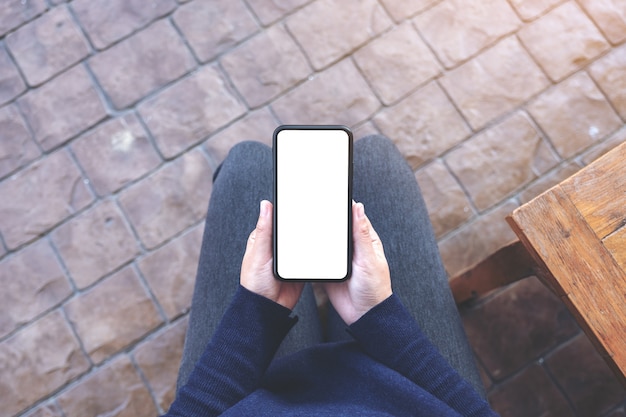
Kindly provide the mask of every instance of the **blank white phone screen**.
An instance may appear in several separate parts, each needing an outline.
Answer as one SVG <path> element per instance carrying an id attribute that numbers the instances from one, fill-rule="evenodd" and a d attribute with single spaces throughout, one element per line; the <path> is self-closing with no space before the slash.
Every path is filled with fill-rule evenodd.
<path id="1" fill-rule="evenodd" d="M 276 239 L 277 273 L 282 279 L 344 279 L 348 272 L 348 239 L 348 210 L 351 205 L 348 194 L 349 190 L 349 153 L 350 139 L 347 132 L 342 130 L 308 130 L 280 130 L 276 137 L 276 191 L 275 200 L 277 212 Z"/>

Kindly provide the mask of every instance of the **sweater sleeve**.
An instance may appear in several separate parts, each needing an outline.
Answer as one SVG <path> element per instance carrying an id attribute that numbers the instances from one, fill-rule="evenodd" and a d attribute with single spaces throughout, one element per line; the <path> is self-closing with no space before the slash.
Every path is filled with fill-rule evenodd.
<path id="1" fill-rule="evenodd" d="M 291 310 L 247 290 L 240 285 L 233 299 L 199 361 L 195 366 L 187 382 L 180 390 L 168 413 L 163 417 L 178 417 L 213 416 L 218 415 L 238 402 L 257 388 L 262 377 L 280 344 L 298 318 L 290 316 Z"/>
<path id="2" fill-rule="evenodd" d="M 392 296 L 373 308 L 347 329 L 368 355 L 400 373 L 438 398 L 463 416 L 496 416 L 488 404 L 447 362 L 421 330 L 418 325 L 396 296 Z"/>

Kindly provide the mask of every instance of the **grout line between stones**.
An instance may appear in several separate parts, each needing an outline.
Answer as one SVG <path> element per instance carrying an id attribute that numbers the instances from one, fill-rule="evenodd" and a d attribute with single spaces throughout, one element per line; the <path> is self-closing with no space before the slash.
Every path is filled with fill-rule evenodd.
<path id="1" fill-rule="evenodd" d="M 220 164 L 217 161 L 210 153 L 206 148 L 205 145 L 211 136 L 208 136 L 210 137 L 202 141 L 201 146 L 199 146 L 198 150 L 205 158 L 206 159 L 212 174 L 213 175 L 218 168 Z"/>
<path id="2" fill-rule="evenodd" d="M 75 297 L 75 293 L 70 293 L 67 297 L 58 302 L 54 305 L 41 312 L 30 319 L 26 322 L 20 324 L 0 338 L 0 345 L 15 336 L 22 331 L 33 325 L 38 321 L 58 309 L 60 310 L 69 300 Z"/>
<path id="3" fill-rule="evenodd" d="M 604 31 L 598 24 L 591 14 L 583 4 L 578 0 L 574 0 L 573 2 L 592 24 L 601 36 L 602 36 L 609 46 L 610 50 L 614 45 L 608 38 Z"/>
<path id="4" fill-rule="evenodd" d="M 71 8 L 71 13 L 74 17 L 76 22 L 82 30 L 83 33 L 88 40 L 88 44 L 92 47 L 93 55 L 96 55 L 111 49 L 117 45 L 130 38 L 157 22 L 161 20 L 164 20 L 171 16 L 181 5 L 174 7 L 170 12 L 160 15 L 154 17 L 150 20 L 133 29 L 132 31 L 109 43 L 105 46 L 101 48 L 97 48 L 94 44 L 86 29 L 85 30 L 73 8 L 72 3 L 68 2 L 68 8 Z"/>
<path id="5" fill-rule="evenodd" d="M 145 131 L 147 140 L 153 148 L 160 159 L 160 163 L 152 170 L 145 175 L 141 177 L 142 179 L 150 175 L 160 169 L 164 164 L 167 160 L 158 146 L 155 138 L 149 127 L 138 109 L 138 105 L 130 112 L 135 116 L 143 130 Z M 129 185 L 131 185 L 137 182 L 137 180 L 125 185 L 122 189 L 127 189 Z M 118 194 L 119 192 L 122 190 L 118 190 Z"/>
<path id="6" fill-rule="evenodd" d="M 126 354 L 126 352 L 122 350 L 107 358 L 98 364 L 93 364 L 90 357 L 87 354 L 87 358 L 90 364 L 89 368 L 84 372 L 65 382 L 66 383 L 51 392 L 50 392 L 43 397 L 31 404 L 28 409 L 22 411 L 17 417 L 22 417 L 37 407 L 48 401 L 56 401 L 59 396 L 67 392 L 76 386 L 113 362 Z M 58 406 L 59 410 L 63 409 L 59 406 Z M 63 411 L 64 417 L 66 415 Z"/>
<path id="7" fill-rule="evenodd" d="M 500 379 L 494 378 L 490 375 L 486 367 L 484 369 L 492 381 L 493 385 L 489 392 L 493 392 L 500 387 L 508 383 L 520 375 L 530 367 L 530 366 L 535 365 L 542 367 L 559 391 L 567 401 L 572 410 L 575 410 L 564 390 L 557 382 L 546 363 L 547 358 L 566 345 L 572 343 L 574 339 L 578 337 L 582 332 L 577 326 L 577 330 L 569 337 L 563 340 L 558 344 L 550 347 L 541 352 L 540 355 L 526 362 L 517 369 Z M 481 306 L 489 302 L 497 294 L 493 295 L 489 294 L 489 300 L 480 303 L 480 305 L 472 306 L 471 309 Z M 499 294 L 516 283 L 515 282 L 497 290 Z"/>
<path id="8" fill-rule="evenodd" d="M 441 244 L 447 241 L 452 239 L 456 236 L 461 233 L 467 228 L 471 226 L 478 221 L 501 208 L 505 205 L 511 202 L 515 203 L 513 195 L 508 197 L 504 197 L 503 199 L 492 206 L 482 211 L 471 217 L 464 222 L 458 225 L 456 228 L 445 233 L 437 239 L 438 244 Z"/>
<path id="9" fill-rule="evenodd" d="M 50 235 L 47 235 L 39 240 L 46 240 L 51 248 L 56 259 L 70 284 L 71 290 L 71 294 L 58 304 L 62 305 L 74 295 L 80 292 L 71 274 L 56 245 Z"/>
<path id="10" fill-rule="evenodd" d="M 71 18 L 77 27 L 79 31 L 82 35 L 85 41 L 88 46 L 89 52 L 88 56 L 93 56 L 98 52 L 93 43 L 91 38 L 81 23 L 80 20 L 76 14 L 71 3 L 66 3 L 66 8 Z M 86 56 L 84 60 L 88 59 Z"/>
<path id="11" fill-rule="evenodd" d="M 597 59 L 590 63 L 583 69 L 581 71 L 586 73 L 600 93 L 604 98 L 615 113 L 622 123 L 622 125 L 614 131 L 607 134 L 603 140 L 612 135 L 618 130 L 622 127 L 626 120 L 620 113 L 607 95 L 602 87 L 598 83 L 591 73 L 589 67 L 595 62 L 605 56 L 604 54 L 602 57 L 598 57 Z"/>
<path id="12" fill-rule="evenodd" d="M 365 75 L 362 70 L 359 66 L 357 61 L 351 53 L 346 59 L 350 60 L 358 73 L 364 81 L 373 95 L 378 101 L 378 107 L 369 117 L 371 117 L 381 111 L 385 106 L 384 102 L 379 94 L 370 81 Z"/>
<path id="13" fill-rule="evenodd" d="M 469 203 L 470 207 L 473 212 L 474 216 L 471 216 L 469 220 L 485 213 L 481 213 L 469 191 L 460 179 L 456 173 L 450 166 L 446 158 L 441 156 L 438 158 L 442 163 L 447 170 L 459 186 L 463 192 Z M 506 201 L 506 198 L 502 199 Z"/>
<path id="14" fill-rule="evenodd" d="M 549 136 L 535 119 L 532 114 L 527 108 L 527 103 L 524 103 L 520 109 L 527 117 L 533 128 L 539 133 L 546 144 L 559 163 L 563 162 L 563 158 L 558 151 L 552 140 Z M 542 177 L 546 174 L 542 174 L 541 177 Z"/>
<path id="15" fill-rule="evenodd" d="M 60 415 L 60 417 L 67 417 L 66 413 L 65 412 L 58 402 L 58 399 L 55 395 L 52 399 L 51 397 L 50 403 L 54 405 L 55 409 Z"/>
<path id="16" fill-rule="evenodd" d="M 267 106 L 270 113 L 273 117 L 277 123 L 277 126 L 284 124 L 284 123 L 277 114 L 275 110 L 274 110 L 272 106 L 273 102 L 272 103 L 268 103 L 268 105 Z"/>
<path id="17" fill-rule="evenodd" d="M 436 77 L 434 81 L 436 82 L 437 86 L 443 93 L 449 102 L 453 107 L 457 113 L 461 118 L 469 132 L 466 138 L 454 147 L 447 151 L 446 153 L 459 146 L 463 143 L 469 140 L 477 134 L 480 130 L 474 129 L 467 118 L 461 110 L 461 109 L 440 81 L 446 76 L 447 76 L 447 72 L 442 72 L 439 77 Z M 439 156 L 443 156 L 446 154 L 444 153 Z"/>
<path id="18" fill-rule="evenodd" d="M 6 37 L 0 41 L 1 46 L 5 51 L 10 61 L 13 65 L 24 84 L 25 90 L 9 101 L 9 103 L 16 101 L 27 93 L 35 88 L 29 84 L 23 71 L 13 53 L 6 43 Z M 56 75 L 52 75 L 51 79 L 57 76 Z"/>
<path id="19" fill-rule="evenodd" d="M 52 7 L 49 5 L 47 0 L 46 1 L 46 8 L 23 21 L 17 26 L 12 28 L 4 33 L 5 34 L 0 35 L 0 39 L 5 38 L 19 30 L 21 28 L 40 17 L 41 16 L 49 11 Z"/>
<path id="20" fill-rule="evenodd" d="M 260 18 L 251 6 L 248 0 L 241 0 L 244 6 L 248 11 L 259 28 L 262 28 L 262 30 L 266 30 L 266 26 L 262 23 Z"/>
<path id="21" fill-rule="evenodd" d="M 64 147 L 70 159 L 75 165 L 79 172 L 81 176 L 82 183 L 85 185 L 91 196 L 94 201 L 94 206 L 101 199 L 98 195 L 93 187 L 89 178 L 84 169 L 75 155 L 71 146 L 68 145 Z M 73 191 L 72 195 L 75 193 Z"/>
<path id="22" fill-rule="evenodd" d="M 4 254 L 0 255 L 0 260 L 10 253 L 10 252 L 4 240 L 2 233 L 0 231 L 0 249 L 2 249 L 4 250 Z"/>
<path id="23" fill-rule="evenodd" d="M 557 351 L 573 342 L 573 340 L 581 335 L 582 331 L 579 329 L 573 336 L 561 342 L 559 345 L 555 346 L 544 353 L 540 359 L 540 365 L 544 370 L 548 377 L 566 401 L 571 410 L 577 415 L 576 407 L 564 388 L 553 373 L 546 360 L 551 356 Z M 586 337 L 584 333 L 582 337 Z"/>
<path id="24" fill-rule="evenodd" d="M 114 118 L 119 116 L 124 111 L 118 111 L 113 104 L 111 99 L 104 89 L 95 75 L 88 62 L 85 59 L 83 62 L 83 66 L 88 75 L 89 78 L 102 103 L 109 118 Z M 103 122 L 102 121 L 92 127 L 95 127 Z M 107 119 L 103 120 L 106 121 Z"/>
<path id="25" fill-rule="evenodd" d="M 28 246 L 49 235 L 59 228 L 73 219 L 87 211 L 98 203 L 99 199 L 95 198 L 91 202 L 78 210 L 76 210 L 72 213 L 59 221 L 46 230 L 41 232 L 36 236 L 20 244 L 14 248 L 9 250 L 8 254 L 16 253 L 20 251 Z M 59 148 L 58 152 L 62 152 L 64 150 Z"/>
<path id="26" fill-rule="evenodd" d="M 546 91 L 561 81 L 556 81 L 552 80 L 552 79 L 548 73 L 541 64 L 530 51 L 522 40 L 519 35 L 519 30 L 513 35 L 520 46 L 525 52 L 531 60 L 539 69 L 543 75 L 544 75 L 548 82 L 549 86 L 540 91 L 540 93 Z"/>
<path id="27" fill-rule="evenodd" d="M 202 62 L 196 54 L 195 50 L 192 47 L 179 26 L 177 25 L 175 20 L 173 16 L 169 16 L 165 19 L 167 19 L 176 32 L 187 49 L 195 61 L 197 68 L 201 68 L 203 64 Z"/>
<path id="28" fill-rule="evenodd" d="M 512 4 L 511 0 L 506 0 L 506 1 L 508 5 L 513 11 L 514 13 L 522 23 L 522 25 L 523 25 L 527 24 L 527 22 L 523 17 L 517 8 Z"/>
<path id="29" fill-rule="evenodd" d="M 280 22 L 275 24 L 281 24 L 286 33 L 287 33 L 303 55 L 312 73 L 305 79 L 309 80 L 313 77 L 319 72 L 313 64 L 311 59 L 306 52 L 304 48 L 300 42 L 290 29 L 286 17 Z M 279 95 L 279 97 L 285 94 L 287 92 L 285 91 Z M 277 97 L 272 101 L 276 101 Z"/>
<path id="30" fill-rule="evenodd" d="M 225 85 L 228 91 L 245 107 L 245 111 L 243 115 L 239 116 L 239 118 L 249 113 L 253 108 L 249 104 L 242 93 L 237 89 L 229 74 L 223 66 L 221 61 L 217 61 L 215 65 L 215 69 L 219 74 L 223 81 L 225 81 Z M 261 108 L 264 104 L 263 104 L 253 109 Z"/>
<path id="31" fill-rule="evenodd" d="M 156 394 L 155 394 L 153 389 L 143 371 L 136 361 L 134 354 L 129 353 L 128 356 L 131 363 L 133 367 L 137 373 L 140 379 L 148 391 L 150 396 L 157 411 L 159 415 L 163 414 L 165 412 L 160 406 L 157 400 Z"/>
<path id="32" fill-rule="evenodd" d="M 533 166 L 532 172 L 536 177 L 530 182 L 533 183 L 540 179 L 545 178 L 549 172 L 553 172 L 559 167 L 565 166 L 565 162 L 567 162 L 559 153 L 547 134 L 532 116 L 526 107 L 519 109 L 519 113 L 525 117 L 528 122 L 538 135 L 540 139 L 540 141 L 537 146 L 538 148 L 542 143 L 547 147 L 549 152 L 556 161 L 556 165 L 545 172 L 536 171 Z M 523 187 L 525 190 L 530 184 L 530 183 Z"/>
<path id="33" fill-rule="evenodd" d="M 161 304 L 151 288 L 142 272 L 137 263 L 136 258 L 131 264 L 131 266 L 139 278 L 139 280 L 144 289 L 154 304 L 160 316 L 163 324 L 168 324 L 170 321 Z"/>
<path id="34" fill-rule="evenodd" d="M 78 333 L 73 322 L 70 319 L 65 310 L 65 306 L 64 305 L 59 308 L 59 310 L 77 342 L 81 351 L 87 359 L 89 366 L 87 373 L 90 373 L 90 370 L 94 369 L 95 365 L 91 357 L 88 353 L 85 347 L 83 342 Z M 78 375 L 75 380 L 82 379 L 82 375 Z M 62 387 L 59 388 L 62 389 Z"/>
<path id="35" fill-rule="evenodd" d="M 30 138 L 35 145 L 39 151 L 38 157 L 24 165 L 12 172 L 20 171 L 35 161 L 41 159 L 42 156 L 47 154 L 37 139 L 34 131 L 28 120 L 24 111 L 17 100 L 7 105 L 8 106 L 13 106 L 16 110 L 24 123 L 31 137 Z M 11 175 L 10 172 L 7 176 Z"/>
<path id="36" fill-rule="evenodd" d="M 439 66 L 441 70 L 439 74 L 442 77 L 446 75 L 451 69 L 456 68 L 456 66 L 448 69 L 432 45 L 428 42 L 415 21 L 415 17 L 410 20 L 409 24 L 410 24 L 418 35 L 421 40 L 434 57 Z"/>

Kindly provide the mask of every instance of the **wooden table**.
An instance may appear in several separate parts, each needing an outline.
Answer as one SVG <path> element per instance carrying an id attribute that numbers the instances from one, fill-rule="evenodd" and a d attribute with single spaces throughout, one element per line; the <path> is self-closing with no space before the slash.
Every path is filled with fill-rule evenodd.
<path id="1" fill-rule="evenodd" d="M 622 383 L 626 385 L 626 142 L 571 177 L 516 210 L 506 219 L 536 263 L 541 277 L 562 299 Z"/>

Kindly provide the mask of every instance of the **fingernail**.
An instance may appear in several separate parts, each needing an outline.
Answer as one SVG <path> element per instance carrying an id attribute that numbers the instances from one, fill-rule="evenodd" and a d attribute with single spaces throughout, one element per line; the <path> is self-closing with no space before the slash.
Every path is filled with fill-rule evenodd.
<path id="1" fill-rule="evenodd" d="M 364 207 L 363 203 L 357 203 L 357 211 L 356 209 L 357 218 L 361 219 L 362 218 L 364 217 Z"/>
<path id="2" fill-rule="evenodd" d="M 267 217 L 268 213 L 268 201 L 266 200 L 261 200 L 260 205 L 260 216 L 263 217 Z"/>

